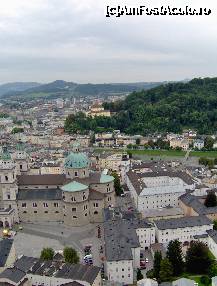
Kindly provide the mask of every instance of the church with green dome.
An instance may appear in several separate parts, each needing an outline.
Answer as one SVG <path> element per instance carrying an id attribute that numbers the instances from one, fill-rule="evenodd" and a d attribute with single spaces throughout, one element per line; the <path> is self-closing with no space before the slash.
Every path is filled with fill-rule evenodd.
<path id="1" fill-rule="evenodd" d="M 80 150 L 79 142 L 72 145 L 72 150 L 65 159 L 63 167 L 62 174 L 32 174 L 31 170 L 28 163 L 28 156 L 24 149 L 19 146 L 14 154 L 10 154 L 6 149 L 1 155 L 0 160 L 0 192 L 3 199 L 0 206 L 14 212 L 13 218 L 9 224 L 10 227 L 15 223 L 23 222 L 36 223 L 52 222 L 63 223 L 67 226 L 83 226 L 92 223 L 98 223 L 103 222 L 103 209 L 111 206 L 115 206 L 114 178 L 101 172 L 96 172 L 91 169 L 91 163 L 86 153 Z M 5 225 L 4 219 L 0 218 L 0 225 Z"/>

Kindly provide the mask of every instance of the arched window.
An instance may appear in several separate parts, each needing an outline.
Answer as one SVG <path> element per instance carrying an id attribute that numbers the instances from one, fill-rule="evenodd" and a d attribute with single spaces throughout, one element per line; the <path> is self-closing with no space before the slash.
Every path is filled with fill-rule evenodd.
<path id="1" fill-rule="evenodd" d="M 98 213 L 98 211 L 94 211 L 94 215 L 97 215 Z"/>

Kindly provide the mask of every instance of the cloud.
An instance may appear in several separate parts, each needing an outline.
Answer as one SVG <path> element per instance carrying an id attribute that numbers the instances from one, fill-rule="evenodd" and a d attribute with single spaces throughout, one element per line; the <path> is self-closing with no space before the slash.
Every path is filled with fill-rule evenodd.
<path id="1" fill-rule="evenodd" d="M 203 1 L 199 0 L 186 1 L 182 0 L 155 0 L 151 1 L 129 0 L 41 0 L 8 0 L 0 3 L 0 82 L 23 80 L 48 81 L 59 78 L 67 80 L 82 82 L 141 81 L 175 80 L 187 77 L 217 75 L 217 61 L 216 57 L 217 43 L 217 3 L 212 0 Z M 180 17 L 167 16 L 106 18 L 104 14 L 105 5 L 116 5 L 116 3 L 134 5 L 145 4 L 153 6 L 163 5 L 205 7 L 212 8 L 213 12 L 212 16 L 194 17 Z"/>

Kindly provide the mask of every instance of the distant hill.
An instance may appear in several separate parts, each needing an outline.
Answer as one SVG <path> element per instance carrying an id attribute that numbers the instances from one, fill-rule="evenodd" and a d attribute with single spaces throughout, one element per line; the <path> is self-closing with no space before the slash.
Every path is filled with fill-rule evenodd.
<path id="1" fill-rule="evenodd" d="M 163 83 L 157 82 L 145 83 L 127 83 L 93 84 L 90 83 L 86 84 L 80 84 L 72 82 L 68 82 L 61 80 L 57 80 L 51 83 L 43 84 L 31 83 L 25 86 L 23 82 L 23 89 L 20 82 L 20 89 L 18 84 L 14 84 L 14 88 L 2 89 L 2 92 L 0 93 L 0 97 L 4 95 L 4 98 L 18 98 L 25 99 L 41 97 L 49 97 L 53 98 L 75 96 L 104 96 L 112 94 L 116 94 L 129 93 L 136 91 L 144 90 L 158 86 Z M 1 91 L 1 85 L 0 88 Z"/>
<path id="2" fill-rule="evenodd" d="M 217 78 L 197 78 L 185 83 L 181 82 L 175 83 L 164 84 L 148 90 L 136 91 L 127 96 L 125 100 L 108 103 L 104 103 L 104 108 L 112 111 L 114 115 L 110 118 L 85 118 L 85 115 L 80 114 L 67 118 L 65 126 L 66 130 L 70 132 L 76 129 L 76 132 L 87 132 L 92 129 L 96 131 L 101 130 L 105 131 L 108 130 L 117 129 L 129 134 L 140 134 L 145 135 L 157 132 L 180 132 L 186 128 L 195 129 L 201 134 L 212 134 L 216 132 L 217 128 Z"/>
<path id="3" fill-rule="evenodd" d="M 21 92 L 31 88 L 34 88 L 40 86 L 40 83 L 34 82 L 11 82 L 13 83 L 8 83 L 0 85 L 0 96 L 4 95 L 4 94 L 16 92 Z"/>

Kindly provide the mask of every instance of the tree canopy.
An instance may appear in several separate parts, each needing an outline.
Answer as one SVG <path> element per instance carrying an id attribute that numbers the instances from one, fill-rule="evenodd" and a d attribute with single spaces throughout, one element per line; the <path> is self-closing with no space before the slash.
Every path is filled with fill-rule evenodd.
<path id="1" fill-rule="evenodd" d="M 171 83 L 159 86 L 149 90 L 144 90 L 140 92 L 134 92 L 127 96 L 125 100 L 108 103 L 105 103 L 104 106 L 115 114 L 110 117 L 103 117 L 87 118 L 84 114 L 74 115 L 70 115 L 66 120 L 65 128 L 67 132 L 87 132 L 91 130 L 99 132 L 108 130 L 117 129 L 129 134 L 139 134 L 144 135 L 156 132 L 180 132 L 186 128 L 195 129 L 201 134 L 211 134 L 216 131 L 217 121 L 217 78 L 197 78 L 185 83 L 180 82 L 176 83 Z M 212 144 L 210 137 L 205 144 L 209 148 Z"/>
<path id="2" fill-rule="evenodd" d="M 180 242 L 177 240 L 172 240 L 171 242 L 170 240 L 167 250 L 167 257 L 173 266 L 173 275 L 176 276 L 180 275 L 183 272 L 184 268 L 184 264 L 182 251 L 181 242 Z"/>
<path id="3" fill-rule="evenodd" d="M 188 250 L 187 249 L 186 258 L 186 270 L 191 273 L 199 274 L 203 273 L 207 273 L 209 269 L 212 264 L 212 259 L 210 258 L 209 251 L 208 247 L 203 243 L 198 241 L 192 241 Z"/>
<path id="4" fill-rule="evenodd" d="M 80 261 L 77 251 L 70 247 L 65 247 L 63 253 L 63 255 L 66 263 L 67 262 L 72 264 L 76 264 L 79 263 L 79 259 Z"/>
<path id="5" fill-rule="evenodd" d="M 213 207 L 217 206 L 217 198 L 215 192 L 212 191 L 208 193 L 206 198 L 204 204 L 206 207 Z"/>
<path id="6" fill-rule="evenodd" d="M 43 248 L 41 252 L 40 258 L 44 260 L 52 260 L 54 256 L 54 250 L 51 248 Z"/>

